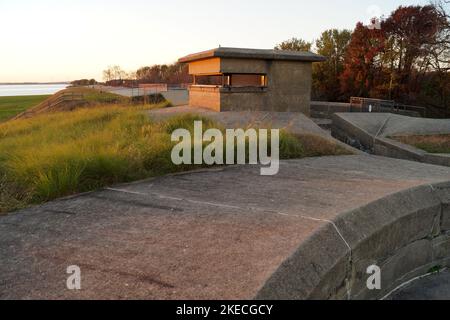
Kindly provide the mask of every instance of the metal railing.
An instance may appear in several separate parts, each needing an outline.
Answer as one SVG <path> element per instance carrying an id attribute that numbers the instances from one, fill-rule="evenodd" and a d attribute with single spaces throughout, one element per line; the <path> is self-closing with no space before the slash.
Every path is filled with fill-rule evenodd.
<path id="1" fill-rule="evenodd" d="M 425 107 L 414 106 L 398 103 L 392 100 L 387 100 L 367 98 L 357 97 L 351 97 L 350 102 L 350 108 L 352 112 L 389 112 L 399 114 L 411 113 L 412 114 L 417 114 L 423 117 L 427 117 L 427 111 Z"/>
<path id="2" fill-rule="evenodd" d="M 57 96 L 53 99 L 49 99 L 47 102 L 47 107 L 49 108 L 53 108 L 63 103 L 76 101 L 83 102 L 85 101 L 84 96 L 84 94 L 71 92 L 72 93 L 63 93 Z"/>

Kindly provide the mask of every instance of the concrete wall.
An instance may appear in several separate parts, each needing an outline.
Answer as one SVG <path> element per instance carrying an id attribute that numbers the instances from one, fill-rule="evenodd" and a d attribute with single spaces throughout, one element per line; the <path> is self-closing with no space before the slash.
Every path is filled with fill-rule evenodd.
<path id="1" fill-rule="evenodd" d="M 432 185 L 426 185 L 403 191 L 389 196 L 352 211 L 339 215 L 333 222 L 334 226 L 328 224 L 310 238 L 287 260 L 276 271 L 257 295 L 256 299 L 351 299 L 355 300 L 368 299 L 381 299 L 405 282 L 427 273 L 432 269 L 438 266 L 445 268 L 450 266 L 450 183 L 439 183 Z M 376 265 L 381 268 L 381 290 L 368 290 L 367 285 L 367 266 Z M 341 239 L 348 239 L 345 243 Z"/>
<path id="2" fill-rule="evenodd" d="M 214 111 L 220 112 L 220 88 L 216 87 L 196 86 L 191 86 L 189 90 L 189 106 L 196 107 L 201 107 L 210 109 Z"/>
<path id="3" fill-rule="evenodd" d="M 334 113 L 351 112 L 351 104 L 349 103 L 330 102 L 316 101 L 311 101 L 311 105 L 310 107 L 311 113 L 311 117 L 316 118 L 327 119 L 331 119 Z"/>
<path id="4" fill-rule="evenodd" d="M 225 73 L 245 73 L 264 74 L 269 73 L 269 69 L 271 62 L 266 60 L 244 59 L 240 59 L 228 58 L 226 59 L 221 59 L 220 66 L 220 72 Z"/>
<path id="5" fill-rule="evenodd" d="M 174 106 L 180 106 L 187 105 L 189 102 L 189 94 L 188 90 L 182 89 L 172 89 L 161 93 L 164 97 L 167 100 Z"/>
<path id="6" fill-rule="evenodd" d="M 222 87 L 220 96 L 221 112 L 232 111 L 242 111 L 246 110 L 261 111 L 263 110 L 266 111 L 270 110 L 270 106 L 268 104 L 267 94 L 268 94 L 266 89 L 250 88 L 234 88 L 228 89 Z"/>
<path id="7" fill-rule="evenodd" d="M 307 115 L 310 115 L 310 104 L 312 80 L 312 64 L 287 61 L 274 61 L 270 66 L 268 76 L 268 109 L 272 111 L 276 111 L 291 112 L 296 111 L 301 112 Z"/>

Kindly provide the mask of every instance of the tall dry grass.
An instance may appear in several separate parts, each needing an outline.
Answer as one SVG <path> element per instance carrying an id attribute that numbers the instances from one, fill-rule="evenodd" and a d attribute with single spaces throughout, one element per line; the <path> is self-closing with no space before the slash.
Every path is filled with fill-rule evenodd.
<path id="1" fill-rule="evenodd" d="M 183 128 L 193 131 L 194 120 L 203 120 L 203 130 L 221 127 L 214 121 L 191 115 L 178 116 L 162 122 L 153 122 L 142 108 L 136 107 L 103 106 L 94 108 L 80 109 L 74 111 L 45 114 L 28 119 L 15 120 L 0 124 L 0 212 L 5 212 L 64 196 L 95 189 L 120 182 L 127 182 L 154 176 L 196 168 L 189 165 L 175 166 L 171 160 L 172 143 L 170 138 L 174 129 Z M 325 140 L 314 136 L 296 137 L 282 131 L 280 143 L 280 154 L 282 158 L 299 158 L 312 155 L 320 155 L 343 154 L 344 150 Z"/>
<path id="2" fill-rule="evenodd" d="M 390 137 L 400 142 L 411 145 L 417 148 L 425 151 L 431 153 L 450 153 L 450 134 L 443 134 L 441 135 L 422 135 L 420 136 L 416 135 L 406 136 L 402 136 Z"/>

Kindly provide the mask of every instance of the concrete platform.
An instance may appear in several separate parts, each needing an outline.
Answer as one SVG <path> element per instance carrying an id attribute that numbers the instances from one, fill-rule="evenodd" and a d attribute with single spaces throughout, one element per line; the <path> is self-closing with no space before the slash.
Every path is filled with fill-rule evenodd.
<path id="1" fill-rule="evenodd" d="M 450 252 L 450 213 L 444 207 L 450 198 L 449 185 L 437 183 L 450 180 L 450 168 L 364 155 L 282 161 L 279 176 L 260 176 L 258 166 L 236 166 L 163 177 L 93 192 L 55 201 L 0 217 L 0 299 L 267 299 L 345 299 L 378 298 L 386 291 L 437 263 L 444 265 Z M 362 270 L 372 263 L 379 263 L 386 275 L 383 292 L 372 294 L 363 289 L 367 278 Z M 66 267 L 76 265 L 81 268 L 82 290 L 73 291 L 66 289 Z"/>

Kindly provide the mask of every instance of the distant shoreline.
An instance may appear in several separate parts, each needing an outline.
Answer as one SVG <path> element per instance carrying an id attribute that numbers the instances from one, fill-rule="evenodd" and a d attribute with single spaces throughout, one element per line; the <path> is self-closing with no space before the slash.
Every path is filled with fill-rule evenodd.
<path id="1" fill-rule="evenodd" d="M 0 84 L 0 97 L 30 96 L 39 95 L 49 95 L 53 94 L 70 86 L 70 83 L 66 82 L 55 82 L 51 83 L 20 83 L 10 84 Z"/>
<path id="2" fill-rule="evenodd" d="M 13 82 L 10 83 L 6 82 L 0 82 L 0 85 L 48 85 L 65 84 L 69 84 L 72 82 L 68 81 L 62 81 L 60 82 L 19 82 L 21 83 Z"/>

